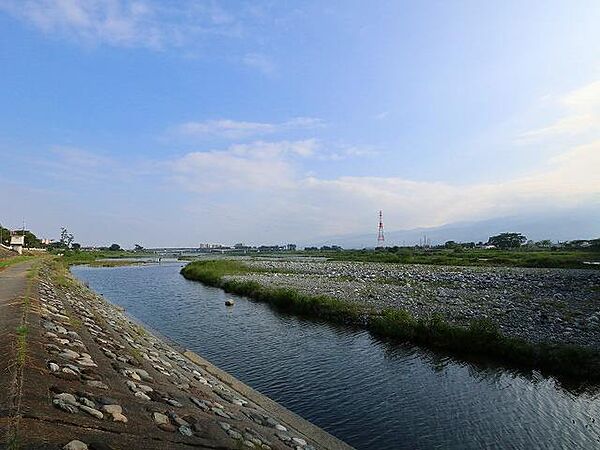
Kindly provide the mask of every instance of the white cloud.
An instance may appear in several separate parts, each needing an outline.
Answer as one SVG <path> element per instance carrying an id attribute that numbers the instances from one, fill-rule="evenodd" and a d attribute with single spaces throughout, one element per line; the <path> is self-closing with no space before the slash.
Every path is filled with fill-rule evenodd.
<path id="1" fill-rule="evenodd" d="M 249 190 L 280 189 L 294 187 L 294 170 L 289 157 L 294 156 L 306 157 L 313 154 L 317 146 L 316 140 L 305 140 L 304 141 L 256 142 L 249 144 L 240 144 L 234 145 L 225 150 L 217 150 L 202 152 L 192 152 L 168 164 L 177 182 L 186 189 L 196 192 L 219 191 Z"/>
<path id="2" fill-rule="evenodd" d="M 262 159 L 282 157 L 288 155 L 294 155 L 304 157 L 308 157 L 314 155 L 320 145 L 315 139 L 305 139 L 307 140 L 269 142 L 259 141 L 249 144 L 236 144 L 231 146 L 227 151 L 238 156 L 243 156 Z"/>
<path id="3" fill-rule="evenodd" d="M 242 61 L 246 65 L 250 67 L 258 70 L 265 75 L 270 76 L 275 75 L 277 68 L 274 62 L 267 56 L 263 54 L 257 53 L 249 53 L 244 56 Z"/>
<path id="4" fill-rule="evenodd" d="M 144 47 L 156 49 L 182 45 L 187 42 L 191 42 L 200 35 L 210 33 L 222 35 L 239 35 L 239 26 L 232 17 L 214 4 L 190 2 L 180 3 L 160 2 L 149 0 L 0 0 L 0 9 L 27 22 L 47 34 L 65 36 L 88 45 L 108 44 L 112 46 L 135 47 Z"/>
<path id="5" fill-rule="evenodd" d="M 592 111 L 598 112 L 598 108 L 600 108 L 600 80 L 588 84 L 567 94 L 562 100 L 562 103 L 566 106 L 574 109 Z"/>
<path id="6" fill-rule="evenodd" d="M 55 163 L 71 169 L 86 168 L 91 168 L 105 166 L 112 163 L 110 159 L 102 156 L 95 153 L 72 147 L 56 146 L 51 149 L 51 152 L 56 156 L 52 159 Z"/>
<path id="7" fill-rule="evenodd" d="M 263 239 L 261 225 L 245 217 L 253 211 L 269 214 L 270 220 L 285 220 L 280 229 L 269 232 L 279 240 L 293 235 L 295 239 L 307 239 L 319 236 L 366 232 L 373 228 L 374 211 L 384 209 L 389 229 L 402 229 L 435 226 L 458 221 L 487 219 L 497 217 L 600 202 L 600 141 L 577 147 L 559 157 L 549 160 L 545 167 L 527 175 L 494 183 L 479 183 L 460 185 L 441 182 L 423 182 L 394 177 L 357 177 L 345 176 L 329 179 L 304 175 L 289 157 L 290 150 L 275 151 L 268 146 L 232 147 L 226 151 L 190 154 L 177 161 L 172 167 L 181 187 L 200 195 L 202 202 L 211 202 L 213 210 L 219 210 L 219 199 L 226 198 L 221 211 L 235 227 L 218 229 L 224 235 L 236 235 L 236 227 L 243 227 L 245 240 L 254 233 L 256 241 Z"/>
<path id="8" fill-rule="evenodd" d="M 272 134 L 301 129 L 315 129 L 323 126 L 323 122 L 319 119 L 307 117 L 299 117 L 280 123 L 253 122 L 245 121 L 238 121 L 227 119 L 212 120 L 195 122 L 187 122 L 176 126 L 172 128 L 172 134 L 184 137 L 193 138 L 222 137 L 230 139 L 238 139 L 253 136 Z"/>
<path id="9" fill-rule="evenodd" d="M 534 143 L 551 139 L 557 139 L 563 137 L 577 137 L 581 136 L 586 137 L 588 133 L 600 133 L 600 80 L 599 80 L 572 91 L 560 97 L 556 103 L 560 109 L 562 115 L 556 119 L 549 125 L 531 130 L 520 134 L 517 139 L 517 143 L 524 144 Z"/>
<path id="10" fill-rule="evenodd" d="M 73 204 L 81 208 L 91 202 L 101 204 L 106 214 L 128 214 L 149 215 L 157 221 L 158 230 L 175 229 L 182 233 L 177 243 L 188 245 L 203 240 L 260 242 L 301 241 L 327 236 L 369 232 L 375 230 L 377 210 L 383 209 L 388 230 L 435 226 L 460 221 L 490 219 L 523 213 L 547 212 L 553 209 L 600 205 L 600 140 L 576 147 L 550 159 L 529 174 L 492 183 L 458 184 L 412 180 L 400 177 L 350 176 L 324 177 L 317 172 L 307 176 L 305 161 L 318 159 L 326 146 L 314 140 L 299 141 L 259 142 L 233 145 L 221 150 L 189 153 L 173 160 L 133 161 L 106 157 L 79 149 L 58 147 L 46 154 L 46 163 L 37 167 L 35 178 L 51 177 Z M 93 213 L 82 209 L 81 224 L 96 220 Z M 52 196 L 46 195 L 42 203 L 52 202 Z M 116 196 L 106 195 L 105 189 L 117 192 Z M 144 235 L 144 230 L 139 228 L 136 235 Z M 94 239 L 101 240 L 102 229 Z M 111 222 L 102 219 L 106 227 Z"/>

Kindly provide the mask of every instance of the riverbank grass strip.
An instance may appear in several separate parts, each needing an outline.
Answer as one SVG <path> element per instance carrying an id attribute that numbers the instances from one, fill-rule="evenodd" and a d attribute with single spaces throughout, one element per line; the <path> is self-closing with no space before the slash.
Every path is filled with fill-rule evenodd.
<path id="1" fill-rule="evenodd" d="M 520 339 L 504 336 L 495 324 L 486 319 L 474 319 L 467 328 L 452 324 L 436 313 L 428 318 L 417 319 L 404 309 L 387 309 L 380 312 L 365 308 L 353 303 L 325 296 L 306 295 L 293 289 L 266 287 L 255 281 L 237 281 L 234 276 L 257 272 L 239 261 L 231 260 L 194 261 L 181 269 L 181 273 L 185 278 L 223 289 L 228 292 L 249 297 L 272 305 L 278 309 L 294 314 L 364 327 L 377 335 L 415 343 L 428 347 L 458 354 L 491 357 L 502 362 L 526 368 L 540 369 L 550 374 L 560 375 L 580 380 L 600 381 L 600 354 L 590 349 L 565 345 L 533 344 Z"/>
<path id="2" fill-rule="evenodd" d="M 345 323 L 358 321 L 362 312 L 361 308 L 354 304 L 326 296 L 315 296 L 302 294 L 296 290 L 287 288 L 267 288 L 254 281 L 243 281 L 227 278 L 232 275 L 243 275 L 254 271 L 240 262 L 231 260 L 212 260 L 194 262 L 185 266 L 181 272 L 185 278 L 202 282 L 208 285 L 222 288 L 227 292 L 249 297 L 259 301 L 269 303 L 281 310 L 305 316 L 316 317 L 332 321 Z"/>

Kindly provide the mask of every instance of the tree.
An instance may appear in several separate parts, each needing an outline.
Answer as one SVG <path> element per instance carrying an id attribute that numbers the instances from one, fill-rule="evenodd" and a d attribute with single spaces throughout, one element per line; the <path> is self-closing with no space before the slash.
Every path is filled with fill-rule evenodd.
<path id="1" fill-rule="evenodd" d="M 113 243 L 109 248 L 110 251 L 117 251 L 121 250 L 121 249 L 120 245 L 119 245 L 115 243 Z"/>
<path id="2" fill-rule="evenodd" d="M 548 248 L 552 246 L 552 241 L 547 239 L 546 240 L 542 240 L 535 243 L 535 245 L 539 247 Z"/>
<path id="3" fill-rule="evenodd" d="M 134 249 L 134 251 L 139 252 L 144 250 L 144 247 L 138 244 L 135 244 Z"/>
<path id="4" fill-rule="evenodd" d="M 520 246 L 527 241 L 527 238 L 523 235 L 519 233 L 502 233 L 495 236 L 490 237 L 488 241 L 488 245 L 493 245 L 498 248 L 503 249 L 516 248 Z"/>
<path id="5" fill-rule="evenodd" d="M 36 237 L 32 232 L 26 230 L 25 234 L 24 243 L 25 247 L 30 248 L 40 248 L 42 245 L 41 240 Z"/>
<path id="6" fill-rule="evenodd" d="M 53 242 L 47 245 L 47 251 L 63 251 L 67 249 L 66 245 L 59 241 L 57 242 Z"/>
<path id="7" fill-rule="evenodd" d="M 450 249 L 460 247 L 460 244 L 458 244 L 454 241 L 452 240 L 448 240 L 450 241 L 445 242 L 444 246 L 446 249 Z"/>
<path id="8" fill-rule="evenodd" d="M 74 240 L 74 238 L 73 234 L 68 231 L 66 227 L 61 227 L 60 239 L 61 245 L 62 243 L 65 247 L 70 248 Z"/>
<path id="9" fill-rule="evenodd" d="M 10 244 L 10 230 L 6 228 L 5 228 L 0 225 L 0 243 L 1 243 L 7 246 Z"/>
<path id="10" fill-rule="evenodd" d="M 81 249 L 81 245 L 78 243 L 73 243 L 71 247 L 72 249 L 77 251 Z"/>

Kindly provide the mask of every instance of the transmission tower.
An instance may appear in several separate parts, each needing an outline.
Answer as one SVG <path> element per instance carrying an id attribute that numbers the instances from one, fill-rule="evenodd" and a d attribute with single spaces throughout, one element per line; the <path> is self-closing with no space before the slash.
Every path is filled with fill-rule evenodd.
<path id="1" fill-rule="evenodd" d="M 382 211 L 380 209 L 379 214 L 378 237 L 377 238 L 377 247 L 384 247 L 385 242 L 384 233 L 384 228 Z"/>

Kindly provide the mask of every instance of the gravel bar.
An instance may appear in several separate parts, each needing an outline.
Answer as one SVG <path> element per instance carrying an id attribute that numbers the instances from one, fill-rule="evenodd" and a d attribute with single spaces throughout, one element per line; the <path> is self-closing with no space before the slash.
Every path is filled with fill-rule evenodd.
<path id="1" fill-rule="evenodd" d="M 252 280 L 268 287 L 289 287 L 310 295 L 327 295 L 379 311 L 385 308 L 400 308 L 408 311 L 417 318 L 428 317 L 435 313 L 441 314 L 452 323 L 467 326 L 472 319 L 488 319 L 497 324 L 505 335 L 522 338 L 530 342 L 570 344 L 600 349 L 600 271 L 590 270 L 468 267 L 349 262 L 311 261 L 277 259 L 244 259 L 244 263 L 254 268 L 267 271 L 230 277 L 239 280 Z"/>

